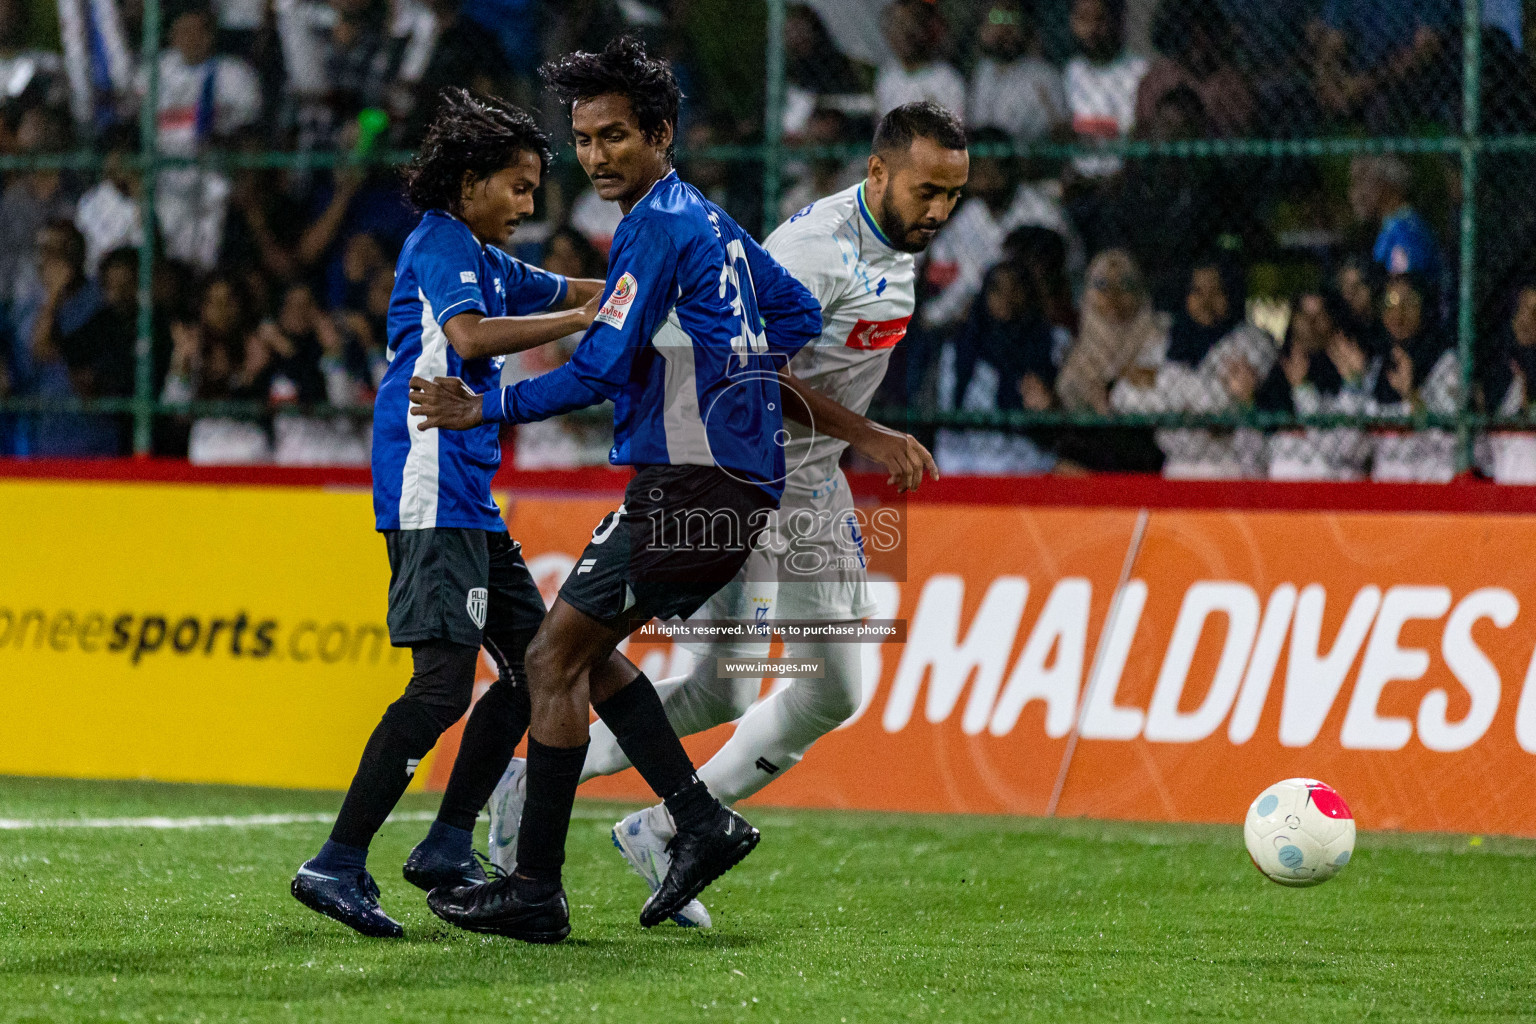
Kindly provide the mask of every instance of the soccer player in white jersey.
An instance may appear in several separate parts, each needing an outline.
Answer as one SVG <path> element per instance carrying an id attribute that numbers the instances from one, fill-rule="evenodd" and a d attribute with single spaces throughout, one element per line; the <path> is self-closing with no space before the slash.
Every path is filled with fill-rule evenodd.
<path id="1" fill-rule="evenodd" d="M 851 494 L 838 460 L 848 445 L 884 464 L 901 490 L 917 487 L 925 470 L 937 478 L 932 459 L 916 440 L 863 417 L 914 311 L 914 254 L 924 251 L 951 213 L 969 174 L 964 126 L 953 113 L 929 101 L 896 107 L 879 124 L 865 182 L 805 207 L 767 238 L 766 250 L 815 295 L 822 308 L 823 333 L 790 360 L 791 390 L 807 403 L 815 429 L 797 423 L 786 409 L 786 484 L 779 518 L 781 542 L 757 549 L 736 579 L 695 613 L 694 619 L 752 621 L 762 617 L 839 622 L 860 620 L 874 613 Z M 676 733 L 686 735 L 741 718 L 731 739 L 697 774 L 726 805 L 750 796 L 800 760 L 811 744 L 855 714 L 863 697 L 861 644 L 842 642 L 784 642 L 786 658 L 822 660 L 824 679 L 796 679 L 757 703 L 761 679 L 718 679 L 715 658 L 763 657 L 768 643 L 727 641 L 690 647 L 696 658 L 691 673 L 655 684 Z M 613 830 L 614 845 L 654 890 L 666 875 L 673 827 L 663 804 L 625 817 Z M 514 760 L 492 799 L 492 855 L 509 870 L 521 810 L 523 763 Z M 614 773 L 630 765 L 609 730 L 595 723 L 582 779 Z M 696 900 L 673 918 L 680 924 L 709 926 L 708 913 Z M 818 568 L 809 576 L 795 569 L 808 564 Z M 798 527 L 822 524 L 814 533 Z"/>

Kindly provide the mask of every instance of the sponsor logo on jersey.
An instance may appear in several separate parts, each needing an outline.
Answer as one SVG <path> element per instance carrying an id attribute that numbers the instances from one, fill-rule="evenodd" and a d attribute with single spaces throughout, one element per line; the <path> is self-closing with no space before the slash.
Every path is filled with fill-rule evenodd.
<path id="1" fill-rule="evenodd" d="M 637 293 L 637 281 L 631 274 L 626 272 L 621 277 L 594 320 L 618 329 L 622 328 L 631 305 Z"/>
<path id="2" fill-rule="evenodd" d="M 476 272 L 470 271 L 460 271 L 460 277 L 461 283 L 470 284 L 477 284 L 477 276 Z"/>
<path id="3" fill-rule="evenodd" d="M 466 602 L 466 610 L 477 628 L 483 629 L 485 625 L 488 600 L 488 593 L 486 588 L 477 588 L 468 590 Z"/>
<path id="4" fill-rule="evenodd" d="M 790 224 L 798 220 L 809 214 L 814 206 L 814 202 L 805 206 L 789 218 Z"/>
<path id="5" fill-rule="evenodd" d="M 846 347 L 868 351 L 894 347 L 904 336 L 911 318 L 911 314 L 907 316 L 885 321 L 871 321 L 860 319 L 851 331 L 845 343 Z"/>

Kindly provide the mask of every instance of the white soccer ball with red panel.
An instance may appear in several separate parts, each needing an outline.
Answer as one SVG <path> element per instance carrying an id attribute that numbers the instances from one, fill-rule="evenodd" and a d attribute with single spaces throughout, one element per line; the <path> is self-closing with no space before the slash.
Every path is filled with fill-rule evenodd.
<path id="1" fill-rule="evenodd" d="M 1245 842 L 1252 861 L 1262 874 L 1281 885 L 1296 887 L 1314 886 L 1330 879 L 1348 863 L 1353 854 L 1356 832 L 1352 814 L 1341 796 L 1329 785 L 1314 779 L 1297 778 L 1281 781 L 1265 789 L 1250 806 L 1244 828 Z"/>

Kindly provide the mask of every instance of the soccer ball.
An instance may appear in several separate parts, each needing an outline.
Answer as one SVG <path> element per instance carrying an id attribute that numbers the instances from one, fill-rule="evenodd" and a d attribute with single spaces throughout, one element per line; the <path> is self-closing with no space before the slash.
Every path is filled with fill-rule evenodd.
<path id="1" fill-rule="evenodd" d="M 1356 830 L 1352 814 L 1339 793 L 1323 782 L 1305 778 L 1292 778 L 1267 787 L 1250 806 L 1243 831 L 1249 856 L 1260 872 L 1278 884 L 1294 887 L 1314 886 L 1330 879 L 1350 861 L 1354 847 Z"/>

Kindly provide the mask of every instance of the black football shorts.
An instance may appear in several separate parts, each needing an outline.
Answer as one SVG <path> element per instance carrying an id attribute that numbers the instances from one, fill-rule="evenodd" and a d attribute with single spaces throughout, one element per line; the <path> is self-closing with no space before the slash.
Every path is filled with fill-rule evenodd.
<path id="1" fill-rule="evenodd" d="M 391 572 L 387 620 L 392 645 L 407 646 L 438 638 L 471 647 L 514 650 L 514 636 L 524 645 L 541 622 L 546 610 L 537 587 L 523 559 L 519 544 L 505 532 L 446 527 L 429 529 L 384 531 Z"/>
<path id="2" fill-rule="evenodd" d="M 765 528 L 778 502 L 758 485 L 736 478 L 716 466 L 642 466 L 627 486 L 622 505 L 602 520 L 559 592 L 560 599 L 603 624 L 635 628 L 652 618 L 687 618 L 713 594 L 733 579 L 744 563 L 758 534 Z"/>

